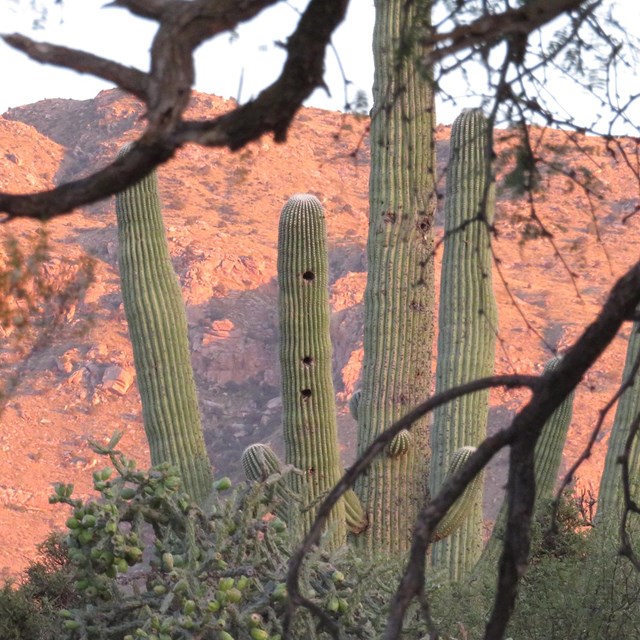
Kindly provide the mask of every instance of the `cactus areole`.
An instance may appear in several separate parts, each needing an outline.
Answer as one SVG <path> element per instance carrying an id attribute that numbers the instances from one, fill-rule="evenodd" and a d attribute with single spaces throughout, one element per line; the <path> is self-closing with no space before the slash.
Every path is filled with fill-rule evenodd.
<path id="1" fill-rule="evenodd" d="M 342 475 L 337 436 L 335 395 L 332 377 L 332 349 L 329 330 L 330 314 L 328 291 L 328 263 L 325 216 L 321 203 L 313 195 L 299 194 L 290 198 L 283 208 L 279 223 L 278 248 L 278 262 L 280 353 L 285 461 L 302 471 L 302 475 L 290 474 L 292 489 L 302 499 L 301 530 L 306 533 L 314 519 L 318 500 L 334 486 Z M 327 543 L 336 548 L 346 541 L 345 507 L 342 499 L 334 509 L 329 520 Z"/>

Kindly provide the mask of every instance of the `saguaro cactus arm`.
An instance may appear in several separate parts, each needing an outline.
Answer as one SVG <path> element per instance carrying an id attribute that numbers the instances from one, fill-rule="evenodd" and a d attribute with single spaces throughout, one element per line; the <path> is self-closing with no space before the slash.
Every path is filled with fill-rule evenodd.
<path id="1" fill-rule="evenodd" d="M 180 288 L 171 262 L 162 219 L 156 173 L 152 172 L 140 182 L 116 196 L 116 206 L 119 244 L 118 257 L 124 306 L 133 348 L 138 387 L 141 395 L 145 431 L 150 447 L 152 465 L 169 461 L 178 467 L 186 490 L 194 500 L 202 503 L 212 490 L 212 472 L 204 441 L 189 350 L 187 321 Z"/>
<path id="2" fill-rule="evenodd" d="M 462 524 L 472 511 L 473 506 L 476 500 L 478 491 L 481 491 L 483 480 L 483 473 L 481 472 L 469 483 L 462 494 L 454 503 L 447 512 L 436 528 L 433 538 L 434 542 L 444 539 L 454 533 Z M 475 447 L 466 446 L 459 449 L 453 454 L 451 462 L 449 466 L 445 480 L 454 475 L 461 469 L 475 451 Z"/>
<path id="3" fill-rule="evenodd" d="M 247 447 L 242 454 L 241 462 L 245 475 L 250 482 L 264 483 L 271 482 L 268 498 L 273 505 L 273 510 L 283 521 L 288 522 L 289 516 L 288 505 L 297 498 L 287 487 L 283 466 L 276 454 L 268 445 L 257 443 Z"/>
<path id="4" fill-rule="evenodd" d="M 553 493 L 556 483 L 562 459 L 562 454 L 573 412 L 573 403 L 575 394 L 573 390 L 558 407 L 547 421 L 536 444 L 535 457 L 536 509 L 539 513 L 541 506 L 547 504 Z M 502 546 L 507 510 L 506 499 L 502 505 L 491 536 L 483 552 L 481 562 L 494 562 L 498 556 Z M 544 366 L 544 372 L 555 370 L 561 361 L 561 357 L 554 357 Z"/>

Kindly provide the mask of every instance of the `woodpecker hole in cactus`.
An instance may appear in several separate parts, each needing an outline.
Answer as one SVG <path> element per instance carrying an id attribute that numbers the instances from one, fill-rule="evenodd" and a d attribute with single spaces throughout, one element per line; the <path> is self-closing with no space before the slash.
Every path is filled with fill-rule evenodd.
<path id="1" fill-rule="evenodd" d="M 383 218 L 383 221 L 388 224 L 391 224 L 396 222 L 396 214 L 393 212 L 388 211 L 390 212 L 385 212 L 382 214 Z"/>
<path id="2" fill-rule="evenodd" d="M 311 271 L 307 271 L 303 273 L 302 278 L 307 282 L 312 282 L 315 278 L 315 274 Z"/>
<path id="3" fill-rule="evenodd" d="M 305 356 L 302 358 L 302 362 L 304 366 L 309 367 L 313 365 L 314 364 L 314 360 L 312 356 Z"/>
<path id="4" fill-rule="evenodd" d="M 312 394 L 311 390 L 309 389 L 303 389 L 301 392 L 301 397 L 303 401 L 308 401 L 310 398 Z"/>

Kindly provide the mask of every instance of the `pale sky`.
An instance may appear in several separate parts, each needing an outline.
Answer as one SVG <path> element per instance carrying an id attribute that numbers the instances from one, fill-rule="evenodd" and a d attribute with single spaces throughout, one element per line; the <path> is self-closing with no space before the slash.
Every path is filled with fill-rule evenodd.
<path id="1" fill-rule="evenodd" d="M 64 0 L 63 8 L 53 7 L 44 29 L 32 31 L 33 13 L 26 9 L 16 7 L 15 3 L 0 0 L 0 29 L 2 33 L 22 32 L 33 38 L 89 51 L 144 70 L 148 69 L 148 53 L 156 23 L 134 17 L 128 11 L 105 6 L 107 0 Z M 239 29 L 238 38 L 232 41 L 227 33 L 203 45 L 196 53 L 197 74 L 196 90 L 237 99 L 241 77 L 242 89 L 239 97 L 242 102 L 257 94 L 279 75 L 285 55 L 275 42 L 285 40 L 295 27 L 298 17 L 294 7 L 304 8 L 305 0 L 292 0 L 288 3 L 279 3 Z M 354 100 L 357 90 L 366 91 L 370 104 L 373 75 L 371 44 L 374 17 L 373 0 L 351 0 L 348 17 L 333 36 L 334 51 L 329 49 L 326 60 L 326 81 L 332 96 L 318 89 L 305 104 L 335 110 L 343 109 L 345 102 L 345 89 L 336 56 L 337 51 L 346 77 L 350 82 L 348 100 Z M 110 85 L 92 77 L 32 62 L 24 55 L 0 42 L 0 115 L 8 108 L 48 98 L 90 99 Z M 560 78 L 551 71 L 546 82 L 547 97 L 557 101 L 578 120 L 583 117 L 583 124 L 591 124 L 600 107 L 591 97 L 580 92 L 565 78 Z M 437 122 L 450 124 L 463 107 L 480 107 L 478 97 L 465 97 L 466 87 L 458 78 L 450 78 L 445 87 L 459 98 L 457 105 L 437 103 Z M 640 31 L 640 0 L 608 0 L 622 23 Z M 485 88 L 485 78 L 480 69 L 466 68 L 480 92 Z M 637 91 L 638 81 L 634 68 L 621 83 L 631 93 Z M 632 120 L 640 124 L 640 105 L 636 105 Z M 638 135 L 638 129 L 617 132 Z"/>

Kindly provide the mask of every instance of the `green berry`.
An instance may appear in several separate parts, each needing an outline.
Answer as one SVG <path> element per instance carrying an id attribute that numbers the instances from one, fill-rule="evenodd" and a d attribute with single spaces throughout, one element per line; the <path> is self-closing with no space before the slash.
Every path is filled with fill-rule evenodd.
<path id="1" fill-rule="evenodd" d="M 196 604 L 195 601 L 191 600 L 186 600 L 183 605 L 183 613 L 186 615 L 190 615 L 195 612 L 196 608 Z"/>
<path id="2" fill-rule="evenodd" d="M 242 598 L 242 594 L 240 590 L 234 587 L 226 591 L 228 602 L 233 603 L 238 603 Z"/>
<path id="3" fill-rule="evenodd" d="M 130 487 L 125 487 L 121 490 L 120 494 L 121 498 L 125 500 L 129 500 L 136 496 L 136 490 Z"/>
<path id="4" fill-rule="evenodd" d="M 222 491 L 230 489 L 232 485 L 231 479 L 228 477 L 224 477 L 213 483 L 214 488 L 219 491 Z"/>
<path id="5" fill-rule="evenodd" d="M 225 577 L 220 580 L 219 587 L 222 591 L 226 591 L 233 587 L 235 582 L 233 578 L 231 577 Z"/>

